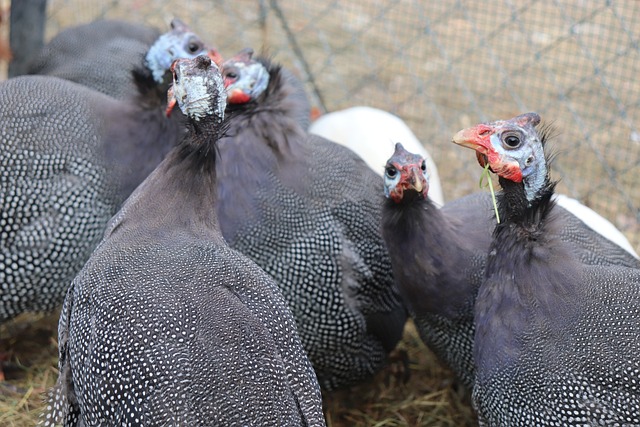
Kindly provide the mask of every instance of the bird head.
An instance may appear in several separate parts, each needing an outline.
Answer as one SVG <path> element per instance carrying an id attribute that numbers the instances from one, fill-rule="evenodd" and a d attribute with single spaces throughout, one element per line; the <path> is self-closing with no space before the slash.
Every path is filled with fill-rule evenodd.
<path id="1" fill-rule="evenodd" d="M 384 183 L 385 195 L 396 203 L 400 203 L 404 201 L 409 201 L 417 198 L 426 199 L 429 187 L 429 177 L 425 160 L 422 156 L 408 152 L 400 143 L 396 143 L 394 153 L 385 166 Z"/>
<path id="2" fill-rule="evenodd" d="M 224 111 L 226 107 L 226 100 L 222 78 L 219 68 L 208 56 L 202 55 L 192 59 L 177 59 L 170 67 L 173 77 L 173 82 L 168 94 L 168 104 L 172 107 L 177 104 L 184 114 L 196 122 L 206 116 L 215 116 L 221 122 L 224 116 Z"/>
<path id="3" fill-rule="evenodd" d="M 229 104 L 243 104 L 256 99 L 266 90 L 269 82 L 269 73 L 265 66 L 259 61 L 252 59 L 254 51 L 248 48 L 241 51 L 236 55 L 226 61 L 222 65 L 222 71 L 224 82 L 227 92 L 227 100 Z"/>
<path id="4" fill-rule="evenodd" d="M 481 124 L 459 131 L 453 138 L 453 143 L 475 150 L 479 163 L 483 168 L 488 163 L 492 171 L 501 177 L 514 182 L 520 182 L 534 171 L 533 167 L 537 162 L 544 159 L 544 154 L 542 148 L 542 143 L 535 128 L 540 122 L 540 116 L 535 113 L 526 113 L 510 119 Z"/>
<path id="5" fill-rule="evenodd" d="M 153 76 L 154 80 L 158 83 L 162 83 L 165 74 L 176 59 L 185 58 L 193 58 L 204 54 L 209 56 L 211 60 L 218 64 L 222 63 L 222 58 L 218 51 L 213 48 L 207 46 L 187 25 L 175 17 L 171 23 L 171 30 L 161 35 L 151 47 L 146 56 L 146 63 Z"/>

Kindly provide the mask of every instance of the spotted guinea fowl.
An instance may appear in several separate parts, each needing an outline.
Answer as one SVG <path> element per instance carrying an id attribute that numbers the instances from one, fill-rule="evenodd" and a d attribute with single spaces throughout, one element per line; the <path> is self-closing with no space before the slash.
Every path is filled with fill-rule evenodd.
<path id="1" fill-rule="evenodd" d="M 421 155 L 408 152 L 399 142 L 386 166 L 384 187 L 387 200 L 383 207 L 382 232 L 391 257 L 395 280 L 423 341 L 455 372 L 463 385 L 472 390 L 475 374 L 473 359 L 473 309 L 478 289 L 483 279 L 486 258 L 492 238 L 491 233 L 495 220 L 491 199 L 487 193 L 476 193 L 447 203 L 439 210 L 430 197 L 430 178 L 427 163 Z M 560 231 L 559 238 L 571 246 L 577 257 L 586 264 L 617 265 L 640 268 L 640 261 L 624 249 L 592 230 L 570 212 L 558 206 L 556 210 Z"/>
<path id="2" fill-rule="evenodd" d="M 300 97 L 290 75 L 284 73 L 281 67 L 264 58 L 252 58 L 252 50 L 246 50 L 223 63 L 223 76 L 227 87 L 230 130 L 219 144 L 222 163 L 218 169 L 219 203 L 217 208 L 223 234 L 231 246 L 246 254 L 274 278 L 282 290 L 296 319 L 299 333 L 322 387 L 332 389 L 352 384 L 369 377 L 386 363 L 387 355 L 400 339 L 406 318 L 405 310 L 394 287 L 388 255 L 379 231 L 382 195 L 376 183 L 380 178 L 352 151 L 317 136 L 307 134 L 298 117 Z"/>
<path id="3" fill-rule="evenodd" d="M 181 113 L 165 118 L 166 92 L 162 94 L 159 86 L 148 72 L 146 77 L 140 76 L 138 98 L 123 102 L 70 81 L 48 76 L 26 76 L 10 79 L 0 84 L 0 233 L 0 323 L 24 311 L 37 311 L 53 309 L 62 302 L 66 289 L 100 240 L 106 223 L 133 189 L 151 172 L 184 133 L 184 117 Z M 191 55 L 182 50 L 183 40 L 174 36 L 170 55 Z"/>
<path id="4" fill-rule="evenodd" d="M 485 277 L 478 294 L 475 307 L 474 358 L 477 368 L 473 397 L 481 425 L 498 426 L 640 425 L 640 269 L 612 266 L 585 265 L 561 238 L 562 220 L 551 197 L 555 186 L 549 175 L 545 128 L 537 129 L 540 119 L 536 113 L 528 113 L 509 120 L 483 124 L 461 131 L 453 138 L 455 143 L 476 149 L 481 164 L 487 163 L 498 176 L 503 190 L 497 199 L 501 222 L 496 225 L 488 254 Z"/>
<path id="5" fill-rule="evenodd" d="M 208 51 L 211 57 L 220 60 L 217 51 L 209 47 L 181 20 L 174 18 L 170 24 L 170 31 L 162 34 L 156 29 L 142 25 L 116 20 L 101 20 L 65 29 L 54 37 L 31 62 L 28 69 L 28 74 L 50 75 L 76 82 L 118 99 L 128 100 L 137 97 L 138 90 L 136 80 L 144 81 L 151 80 L 151 85 L 160 85 L 162 92 L 166 93 L 170 79 L 168 70 L 173 60 L 180 58 L 192 58 Z"/>
<path id="6" fill-rule="evenodd" d="M 173 96 L 188 119 L 188 135 L 133 193 L 109 224 L 103 240 L 74 281 L 65 300 L 59 326 L 60 372 L 45 425 L 63 422 L 65 426 L 120 425 L 180 425 L 197 426 L 246 425 L 324 426 L 320 391 L 315 375 L 297 336 L 295 322 L 277 285 L 257 265 L 225 244 L 213 208 L 216 204 L 216 143 L 224 131 L 223 120 L 226 96 L 219 70 L 206 55 L 177 61 L 174 65 Z"/>

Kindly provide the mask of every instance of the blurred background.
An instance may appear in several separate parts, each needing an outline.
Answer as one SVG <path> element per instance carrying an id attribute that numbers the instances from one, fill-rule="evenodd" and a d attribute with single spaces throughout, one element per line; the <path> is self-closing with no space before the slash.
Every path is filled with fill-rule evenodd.
<path id="1" fill-rule="evenodd" d="M 427 148 L 437 163 L 447 201 L 477 190 L 480 171 L 473 154 L 449 143 L 454 132 L 478 122 L 508 118 L 523 112 L 535 111 L 557 128 L 553 146 L 557 154 L 552 176 L 560 180 L 559 191 L 577 199 L 610 220 L 628 237 L 636 251 L 640 251 L 640 80 L 640 2 L 633 0 L 437 0 L 337 0 L 331 1 L 273 0 L 14 0 L 14 4 L 43 10 L 41 26 L 36 19 L 23 28 L 22 40 L 12 43 L 14 59 L 21 61 L 35 53 L 28 44 L 30 36 L 47 41 L 64 28 L 102 18 L 117 18 L 165 29 L 174 15 L 182 19 L 226 57 L 245 47 L 264 50 L 303 79 L 317 114 L 365 104 L 394 113 L 403 119 Z M 350 425 L 466 425 L 468 418 L 401 416 L 381 422 L 353 415 Z M 9 54 L 10 0 L 0 0 L 0 71 L 6 79 Z M 424 400 L 425 391 L 409 390 L 398 404 L 420 400 L 419 411 L 437 409 L 440 397 Z M 447 386 L 445 373 L 438 384 Z M 452 413 L 465 412 L 457 406 Z"/>

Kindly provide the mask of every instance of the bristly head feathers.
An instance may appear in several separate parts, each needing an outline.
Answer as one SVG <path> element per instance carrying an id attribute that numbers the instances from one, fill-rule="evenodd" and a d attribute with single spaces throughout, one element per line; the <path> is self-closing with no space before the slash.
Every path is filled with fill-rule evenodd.
<path id="1" fill-rule="evenodd" d="M 147 109 L 158 108 L 166 101 L 166 86 L 160 85 L 155 81 L 150 71 L 145 66 L 141 66 L 131 69 L 131 75 L 138 92 L 136 100 Z"/>
<path id="2" fill-rule="evenodd" d="M 234 127 L 229 131 L 233 134 L 248 131 L 256 139 L 269 146 L 273 153 L 281 160 L 294 158 L 303 154 L 304 146 L 301 142 L 306 139 L 306 130 L 301 123 L 308 121 L 310 107 L 303 87 L 292 74 L 265 56 L 253 57 L 253 49 L 245 49 L 222 64 L 222 73 L 227 93 L 227 114 L 233 117 Z"/>

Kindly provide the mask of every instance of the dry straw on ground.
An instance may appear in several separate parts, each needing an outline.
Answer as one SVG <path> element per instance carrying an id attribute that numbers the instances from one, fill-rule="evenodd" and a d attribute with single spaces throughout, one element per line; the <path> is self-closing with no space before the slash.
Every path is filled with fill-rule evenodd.
<path id="1" fill-rule="evenodd" d="M 477 425 L 469 403 L 469 395 L 460 389 L 449 371 L 441 365 L 419 339 L 411 321 L 405 329 L 404 338 L 392 356 L 392 361 L 388 367 L 367 383 L 329 394 L 325 392 L 325 411 L 328 427 L 416 427 L 420 426 L 461 427 Z M 35 426 L 45 406 L 46 390 L 54 384 L 57 377 L 57 314 L 47 315 L 35 315 L 27 314 L 0 326 L 0 355 L 7 380 L 0 384 L 0 426 L 18 427 Z"/>

